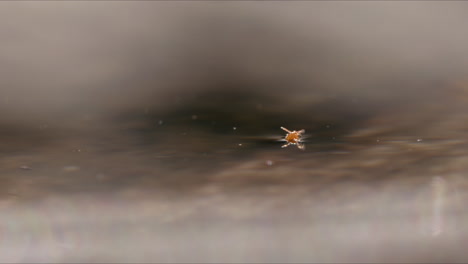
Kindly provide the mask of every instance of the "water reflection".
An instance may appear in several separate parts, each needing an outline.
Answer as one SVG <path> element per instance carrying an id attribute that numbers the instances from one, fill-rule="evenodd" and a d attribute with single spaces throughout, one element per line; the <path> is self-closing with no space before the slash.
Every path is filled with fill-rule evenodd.
<path id="1" fill-rule="evenodd" d="M 54 140 L 65 144 L 50 144 L 14 155 L 4 155 L 2 170 L 3 179 L 2 214 L 7 224 L 1 245 L 11 253 L 2 256 L 4 261 L 157 261 L 177 262 L 222 261 L 225 257 L 232 261 L 336 261 L 372 261 L 378 259 L 393 261 L 459 260 L 465 257 L 459 242 L 464 240 L 466 232 L 464 225 L 467 215 L 459 203 L 468 197 L 448 195 L 447 182 L 460 187 L 467 184 L 465 178 L 445 173 L 443 179 L 440 173 L 461 166 L 465 159 L 463 141 L 425 138 L 421 141 L 419 136 L 379 135 L 380 141 L 358 129 L 338 135 L 339 140 L 323 141 L 311 131 L 306 150 L 282 147 L 281 132 L 248 137 L 242 130 L 245 123 L 234 131 L 214 133 L 211 126 L 201 128 L 190 125 L 193 120 L 179 121 L 162 129 L 142 130 L 147 121 L 128 123 L 124 118 L 119 126 L 127 129 L 100 132 L 68 134 Z M 428 231 L 439 240 L 433 241 L 428 238 Z M 185 136 L 179 131 L 187 128 Z M 129 246 L 129 241 L 139 242 Z"/>
<path id="2" fill-rule="evenodd" d="M 264 262 L 291 261 L 399 261 L 460 260 L 466 258 L 461 246 L 467 231 L 463 224 L 468 215 L 462 205 L 467 195 L 449 195 L 448 183 L 458 189 L 466 185 L 466 179 L 453 173 L 464 167 L 467 155 L 464 140 L 438 134 L 438 138 L 428 136 L 429 132 L 417 129 L 403 133 L 392 126 L 380 123 L 387 115 L 368 116 L 350 121 L 340 115 L 327 115 L 327 108 L 311 107 L 327 117 L 304 114 L 292 106 L 288 108 L 291 112 L 275 112 L 262 96 L 255 95 L 253 102 L 262 99 L 265 108 L 258 110 L 248 105 L 222 111 L 227 102 L 201 99 L 185 105 L 185 111 L 178 108 L 151 114 L 152 110 L 87 121 L 88 126 L 71 127 L 43 136 L 44 143 L 2 154 L 2 212 L 5 222 L 1 247 L 11 253 L 2 256 L 2 261 L 116 261 L 219 262 L 226 258 L 234 262 L 253 261 Z M 279 128 L 282 121 L 307 130 L 306 149 L 282 148 L 284 134 Z M 20 133 L 3 135 L 15 139 L 4 145 L 12 147 L 37 131 L 26 127 Z M 209 107 L 205 112 L 198 109 L 202 105 Z M 297 119 L 286 118 L 291 114 L 297 115 Z"/>

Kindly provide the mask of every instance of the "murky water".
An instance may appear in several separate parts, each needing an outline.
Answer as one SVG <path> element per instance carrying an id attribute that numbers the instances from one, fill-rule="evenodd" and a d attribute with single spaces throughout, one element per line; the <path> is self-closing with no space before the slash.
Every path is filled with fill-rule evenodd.
<path id="1" fill-rule="evenodd" d="M 0 50 L 10 74 L 1 80 L 0 125 L 0 262 L 412 262 L 467 262 L 468 256 L 464 247 L 468 239 L 467 180 L 468 162 L 466 61 L 468 40 L 458 34 L 468 22 L 462 10 L 468 7 L 465 3 L 413 2 L 409 3 L 359 3 L 323 2 L 297 3 L 79 2 L 67 3 L 2 3 L 3 16 L 16 23 L 0 23 L 0 31 L 8 42 Z M 292 145 L 282 149 L 284 133 L 280 126 L 293 130 L 305 129 L 304 151 Z"/>
<path id="2" fill-rule="evenodd" d="M 13 142 L 23 142 L 17 150 L 3 151 L 1 160 L 2 190 L 2 261 L 30 261 L 204 262 L 399 261 L 465 261 L 464 244 L 467 235 L 466 222 L 468 215 L 464 206 L 468 198 L 464 191 L 468 183 L 465 176 L 467 157 L 465 139 L 441 135 L 437 137 L 404 135 L 392 132 L 377 135 L 370 131 L 382 126 L 366 125 L 346 133 L 327 124 L 322 130 L 307 127 L 306 150 L 300 150 L 294 146 L 281 149 L 283 132 L 280 128 L 254 134 L 261 124 L 235 124 L 236 128 L 224 125 L 225 131 L 215 132 L 215 125 L 199 125 L 194 123 L 203 121 L 203 114 L 194 120 L 189 116 L 178 116 L 188 121 L 173 122 L 148 121 L 144 112 L 141 121 L 130 124 L 124 119 L 119 127 L 100 131 L 97 125 L 78 126 L 70 132 L 56 133 L 53 127 L 31 131 L 38 139 L 25 144 L 33 135 L 11 135 L 15 140 L 4 145 L 12 147 Z M 305 126 L 290 124 L 297 129 Z M 327 128 L 331 131 L 327 140 Z"/>

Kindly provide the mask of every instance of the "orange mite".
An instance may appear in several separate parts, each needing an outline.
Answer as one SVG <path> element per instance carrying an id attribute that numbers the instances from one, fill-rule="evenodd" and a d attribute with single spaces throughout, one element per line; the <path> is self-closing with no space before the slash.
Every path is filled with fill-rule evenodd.
<path id="1" fill-rule="evenodd" d="M 299 149 L 305 149 L 305 148 L 304 144 L 301 144 L 301 137 L 305 130 L 303 129 L 299 131 L 290 131 L 287 129 L 283 127 L 280 128 L 288 133 L 285 137 L 284 139 L 287 143 L 281 147 L 284 148 L 290 145 L 297 145 Z"/>

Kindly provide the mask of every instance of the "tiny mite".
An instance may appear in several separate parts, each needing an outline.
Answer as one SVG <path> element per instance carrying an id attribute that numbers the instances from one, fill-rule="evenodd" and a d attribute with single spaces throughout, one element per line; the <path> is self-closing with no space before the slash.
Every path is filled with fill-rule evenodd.
<path id="1" fill-rule="evenodd" d="M 281 147 L 284 148 L 290 145 L 297 145 L 299 149 L 305 150 L 305 145 L 301 143 L 301 137 L 305 130 L 303 129 L 299 131 L 290 131 L 287 129 L 283 127 L 281 127 L 281 129 L 287 132 L 287 133 L 284 139 L 287 143 Z"/>

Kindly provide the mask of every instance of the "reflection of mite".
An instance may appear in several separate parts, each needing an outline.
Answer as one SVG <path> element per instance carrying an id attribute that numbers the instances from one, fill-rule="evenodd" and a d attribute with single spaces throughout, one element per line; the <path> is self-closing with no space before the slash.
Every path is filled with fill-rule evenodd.
<path id="1" fill-rule="evenodd" d="M 303 129 L 299 131 L 290 131 L 287 129 L 283 127 L 280 128 L 288 133 L 287 135 L 286 135 L 284 140 L 287 142 L 286 144 L 282 146 L 282 148 L 286 147 L 292 144 L 293 145 L 297 145 L 299 149 L 305 149 L 305 145 L 303 144 L 301 144 L 301 137 L 305 130 Z"/>

